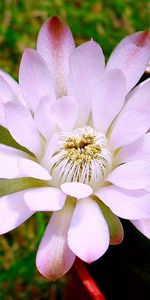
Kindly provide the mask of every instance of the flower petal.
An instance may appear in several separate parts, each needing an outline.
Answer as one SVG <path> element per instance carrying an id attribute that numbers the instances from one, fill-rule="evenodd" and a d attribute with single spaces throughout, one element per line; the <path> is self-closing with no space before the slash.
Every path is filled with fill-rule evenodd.
<path id="1" fill-rule="evenodd" d="M 14 148 L 3 145 L 0 145 L 0 178 L 9 178 L 7 179 L 23 177 L 23 175 L 19 169 L 18 164 L 18 159 L 24 157 L 26 158 L 31 157 L 28 154 L 22 151 L 18 150 Z"/>
<path id="2" fill-rule="evenodd" d="M 37 128 L 42 135 L 43 135 L 47 142 L 49 141 L 52 136 L 55 127 L 54 126 L 51 115 L 50 116 L 50 111 L 51 103 L 49 97 L 44 97 L 40 102 L 34 114 L 34 121 Z"/>
<path id="3" fill-rule="evenodd" d="M 141 190 L 128 190 L 111 185 L 100 189 L 100 190 L 95 193 L 112 211 L 113 212 L 117 215 L 122 218 L 129 219 L 147 218 L 150 214 L 150 194 Z"/>
<path id="4" fill-rule="evenodd" d="M 17 102 L 17 98 L 13 91 L 6 80 L 4 79 L 0 72 L 0 99 L 1 103 L 5 103 L 9 101 Z"/>
<path id="5" fill-rule="evenodd" d="M 78 182 L 68 182 L 61 185 L 61 187 L 62 191 L 66 194 L 70 196 L 74 197 L 78 199 L 84 198 L 90 196 L 93 192 L 92 188 L 89 185 Z"/>
<path id="6" fill-rule="evenodd" d="M 103 74 L 104 68 L 104 57 L 101 49 L 99 45 L 94 41 L 90 41 L 85 43 L 74 50 L 70 57 L 70 72 L 68 78 L 68 94 L 76 98 L 79 106 L 78 119 L 76 126 L 80 127 L 86 124 L 91 110 L 91 100 L 93 92 L 95 85 L 100 79 L 101 75 Z"/>
<path id="7" fill-rule="evenodd" d="M 128 91 L 132 89 L 136 84 L 137 83 L 144 72 L 146 68 L 149 59 L 150 53 L 150 41 L 148 32 L 138 32 L 128 36 L 121 41 L 115 49 L 109 59 L 107 65 L 107 69 L 112 69 L 117 68 L 121 69 L 125 76 L 127 80 L 127 89 Z"/>
<path id="8" fill-rule="evenodd" d="M 75 98 L 66 96 L 63 96 L 63 97 L 53 103 L 51 107 L 51 112 L 53 119 L 58 126 L 59 126 L 61 130 L 71 130 L 74 126 L 77 118 L 78 108 Z"/>
<path id="9" fill-rule="evenodd" d="M 112 131 L 110 135 L 110 141 L 111 149 L 114 150 L 122 146 L 124 146 L 133 142 L 139 138 L 146 133 L 150 126 L 150 113 L 145 110 L 127 110 L 122 112 L 116 121 L 112 129 Z"/>
<path id="10" fill-rule="evenodd" d="M 130 220 L 133 225 L 143 234 L 148 238 L 150 239 L 150 217 L 149 219 L 139 220 Z"/>
<path id="11" fill-rule="evenodd" d="M 146 134 L 134 142 L 121 148 L 118 152 L 115 158 L 116 162 L 117 162 L 120 164 L 126 162 L 137 160 L 144 160 L 150 162 L 150 133 L 148 133 Z"/>
<path id="12" fill-rule="evenodd" d="M 53 80 L 52 80 L 50 72 L 46 63 L 40 54 L 36 51 L 32 49 L 25 49 L 22 58 L 19 71 L 19 82 L 21 89 L 26 101 L 31 109 L 34 111 L 43 97 L 49 97 L 49 102 L 53 101 L 54 98 L 55 100 L 54 87 Z"/>
<path id="13" fill-rule="evenodd" d="M 42 240 L 37 253 L 36 262 L 37 267 L 40 273 L 44 276 L 51 280 L 55 280 L 59 278 L 65 274 L 69 270 L 73 264 L 75 259 L 75 255 L 71 251 L 68 246 L 67 241 L 67 234 L 70 223 L 74 208 L 73 202 L 69 199 L 66 203 L 63 209 L 57 212 L 53 213 Z"/>
<path id="14" fill-rule="evenodd" d="M 26 220 L 34 213 L 30 211 L 24 202 L 23 196 L 24 192 L 21 191 L 21 192 L 16 193 L 2 197 L 0 199 L 0 234 L 3 234 L 8 232 L 12 230 L 20 225 Z"/>
<path id="15" fill-rule="evenodd" d="M 120 70 L 112 70 L 105 72 L 103 79 L 100 80 L 99 83 L 94 90 L 92 100 L 92 104 L 93 120 L 94 126 L 96 129 L 100 129 L 102 132 L 106 132 L 111 123 L 115 117 L 119 112 L 123 105 L 125 100 L 126 86 L 125 78 Z"/>
<path id="16" fill-rule="evenodd" d="M 149 94 L 150 96 L 150 78 L 144 81 L 140 84 L 135 87 L 128 95 L 126 99 L 126 104 L 124 109 L 126 110 L 137 109 L 143 109 L 150 112 L 150 99 Z"/>
<path id="17" fill-rule="evenodd" d="M 51 177 L 47 170 L 38 163 L 34 161 L 27 159 L 22 158 L 18 159 L 18 165 L 19 169 L 24 176 L 29 177 L 37 178 L 39 179 L 46 180 L 50 180 L 51 178 Z"/>
<path id="18" fill-rule="evenodd" d="M 5 90 L 2 89 L 3 96 L 5 97 L 5 101 L 18 100 L 22 105 L 27 106 L 27 105 L 24 99 L 22 93 L 21 95 L 21 91 L 18 83 L 8 74 L 2 70 L 0 68 L 0 82 L 2 77 L 5 81 L 6 81 L 8 85 L 7 86 L 7 90 L 3 91 Z M 8 88 L 9 85 L 9 90 Z M 1 83 L 0 85 L 1 87 Z M 1 95 L 1 91 L 0 93 Z M 7 94 L 7 98 L 6 96 Z M 1 98 L 2 100 L 2 97 Z"/>
<path id="19" fill-rule="evenodd" d="M 5 111 L 7 128 L 8 128 L 11 134 L 16 141 L 20 144 L 28 149 L 35 154 L 39 156 L 41 155 L 42 149 L 42 141 L 41 137 L 36 128 L 33 120 L 30 111 L 26 109 L 26 108 L 19 104 L 9 102 L 5 104 Z"/>
<path id="20" fill-rule="evenodd" d="M 136 160 L 136 161 L 126 163 L 126 164 L 121 165 L 113 170 L 108 176 L 106 180 L 110 182 L 111 182 L 117 186 L 127 189 L 132 189 L 130 190 L 138 189 L 142 189 L 149 185 L 150 179 L 150 163 L 149 163 L 145 161 Z"/>
<path id="21" fill-rule="evenodd" d="M 55 211 L 59 210 L 63 207 L 65 203 L 66 195 L 60 190 L 56 188 L 48 187 L 42 187 L 44 188 L 35 189 L 25 192 L 24 197 L 25 202 L 31 211 Z"/>
<path id="22" fill-rule="evenodd" d="M 77 205 L 74 212 L 71 223 L 68 233 L 68 244 L 71 250 L 81 259 L 86 262 L 90 263 L 94 261 L 104 254 L 107 249 L 109 245 L 109 232 L 107 224 L 96 201 L 95 201 L 90 198 L 85 198 L 78 201 Z"/>
<path id="23" fill-rule="evenodd" d="M 69 58 L 71 53 L 75 47 L 73 38 L 70 30 L 59 17 L 55 16 L 47 20 L 42 26 L 38 36 L 37 45 L 37 49 L 39 53 L 43 56 L 46 61 L 48 65 L 53 78 L 55 82 L 55 86 L 57 97 L 59 97 L 66 94 L 66 79 L 69 72 Z"/>

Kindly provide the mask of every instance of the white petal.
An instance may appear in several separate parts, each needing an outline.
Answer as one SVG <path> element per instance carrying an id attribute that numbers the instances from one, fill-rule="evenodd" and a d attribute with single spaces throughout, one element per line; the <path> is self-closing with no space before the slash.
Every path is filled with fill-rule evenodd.
<path id="1" fill-rule="evenodd" d="M 120 217 L 127 219 L 131 219 L 146 218 L 150 215 L 150 194 L 141 190 L 128 190 L 111 185 L 100 189 L 100 190 L 96 192 L 96 194 L 114 213 Z"/>
<path id="2" fill-rule="evenodd" d="M 125 110 L 120 114 L 113 127 L 110 136 L 110 144 L 112 149 L 114 150 L 122 146 L 129 144 L 133 142 L 139 138 L 146 133 L 150 126 L 150 113 L 145 110 Z"/>
<path id="3" fill-rule="evenodd" d="M 84 198 L 90 196 L 93 192 L 92 188 L 89 185 L 77 182 L 68 182 L 61 185 L 61 187 L 62 191 L 66 194 L 76 198 L 79 199 Z"/>
<path id="4" fill-rule="evenodd" d="M 104 254 L 107 249 L 109 245 L 109 232 L 107 224 L 105 220 L 97 203 L 93 200 L 89 198 L 79 200 L 78 202 L 73 215 L 70 227 L 68 233 L 68 244 L 70 248 L 78 257 L 87 262 L 90 263 L 94 261 Z"/>
<path id="5" fill-rule="evenodd" d="M 95 128 L 101 130 L 102 132 L 106 132 L 111 123 L 116 116 L 119 112 L 123 105 L 125 100 L 126 86 L 125 78 L 124 77 L 121 71 L 116 69 L 117 70 L 111 70 L 104 73 L 104 76 L 99 82 L 95 88 L 93 92 L 92 103 L 93 121 L 94 125 Z"/>
<path id="6" fill-rule="evenodd" d="M 19 72 L 19 83 L 23 94 L 26 101 L 31 109 L 34 111 L 43 97 L 49 97 L 51 102 L 55 98 L 53 80 L 52 80 L 50 72 L 46 63 L 40 54 L 36 51 L 32 49 L 25 49 L 21 62 Z"/>
<path id="7" fill-rule="evenodd" d="M 60 190 L 56 188 L 48 187 L 45 187 L 41 188 L 35 189 L 25 192 L 24 196 L 25 202 L 31 211 L 55 211 L 59 210 L 63 207 L 65 203 L 66 195 Z"/>
<path id="8" fill-rule="evenodd" d="M 16 141 L 20 144 L 28 149 L 35 154 L 39 156 L 41 155 L 42 151 L 42 141 L 41 137 L 36 128 L 33 120 L 30 111 L 26 109 L 26 108 L 19 104 L 9 102 L 5 104 L 5 111 L 7 128 L 8 128 L 11 134 Z"/>
<path id="9" fill-rule="evenodd" d="M 34 213 L 30 211 L 24 202 L 23 196 L 24 192 L 21 191 L 21 192 L 16 193 L 5 196 L 0 198 L 0 234 L 3 234 L 8 232 L 12 230 L 20 225 L 26 220 Z"/>
<path id="10" fill-rule="evenodd" d="M 150 217 L 149 219 L 139 220 L 130 220 L 133 225 L 143 234 L 148 238 L 150 239 Z"/>
<path id="11" fill-rule="evenodd" d="M 34 117 L 35 124 L 40 133 L 43 135 L 47 142 L 49 141 L 54 131 L 54 126 L 50 112 L 51 103 L 49 98 L 47 97 L 44 98 L 43 97 L 39 104 L 35 112 Z"/>
<path id="12" fill-rule="evenodd" d="M 67 234 L 71 219 L 73 213 L 74 207 L 71 202 L 67 202 L 63 209 L 57 212 L 53 213 L 44 235 L 41 242 L 37 253 L 36 262 L 37 267 L 40 273 L 46 277 L 51 280 L 56 280 L 62 276 L 71 268 L 73 264 L 75 259 L 75 255 L 71 251 L 68 246 L 67 241 Z"/>
<path id="13" fill-rule="evenodd" d="M 51 112 L 53 119 L 57 125 L 62 129 L 60 130 L 71 130 L 74 126 L 77 118 L 78 108 L 76 100 L 72 97 L 64 96 L 52 104 L 51 108 Z"/>
<path id="14" fill-rule="evenodd" d="M 138 161 L 129 162 L 122 165 L 121 165 L 113 170 L 108 176 L 106 180 L 110 182 L 111 182 L 117 186 L 127 189 L 132 189 L 130 190 L 138 189 L 142 189 L 147 187 L 150 181 L 150 163 L 149 163 L 145 161 L 136 160 Z"/>
<path id="15" fill-rule="evenodd" d="M 51 177 L 47 170 L 38 163 L 34 161 L 22 158 L 21 158 L 19 159 L 18 160 L 18 166 L 21 173 L 24 174 L 24 177 L 31 177 L 44 180 L 50 180 L 51 178 Z"/>

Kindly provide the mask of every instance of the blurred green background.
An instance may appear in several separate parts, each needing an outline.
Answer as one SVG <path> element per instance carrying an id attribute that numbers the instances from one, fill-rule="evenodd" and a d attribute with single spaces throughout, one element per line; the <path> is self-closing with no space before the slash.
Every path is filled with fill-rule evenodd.
<path id="1" fill-rule="evenodd" d="M 90 0 L 86 1 L 40 0 L 0 0 L 0 67 L 11 74 L 13 77 L 17 78 L 19 64 L 24 47 L 35 48 L 37 34 L 44 20 L 50 16 L 56 14 L 62 17 L 70 26 L 75 38 L 77 45 L 92 38 L 100 43 L 107 59 L 115 46 L 123 37 L 136 31 L 148 29 L 150 16 L 150 4 L 149 0 L 138 0 L 134 1 L 130 0 L 104 0 L 98 1 Z M 35 300 L 42 299 L 48 299 L 53 300 L 62 299 L 62 290 L 65 285 L 65 277 L 55 283 L 50 283 L 39 275 L 35 267 L 35 260 L 36 250 L 47 222 L 48 216 L 38 213 L 18 229 L 10 233 L 0 237 L 0 300 L 6 300 L 22 299 L 26 300 L 31 299 Z"/>

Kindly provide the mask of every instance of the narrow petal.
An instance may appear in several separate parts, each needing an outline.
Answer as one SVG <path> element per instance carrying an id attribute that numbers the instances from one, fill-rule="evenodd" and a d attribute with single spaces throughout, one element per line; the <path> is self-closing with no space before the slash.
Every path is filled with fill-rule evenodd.
<path id="1" fill-rule="evenodd" d="M 41 155 L 42 149 L 42 141 L 41 137 L 36 128 L 33 120 L 30 111 L 26 109 L 26 108 L 19 104 L 9 102 L 5 104 L 5 111 L 7 128 L 8 128 L 11 134 L 16 141 L 20 144 L 28 149 L 35 154 L 39 156 Z"/>
<path id="2" fill-rule="evenodd" d="M 124 109 L 126 110 L 137 109 L 142 109 L 146 110 L 150 112 L 150 96 L 149 98 L 150 92 L 150 78 L 144 81 L 132 90 L 128 95 L 126 100 L 126 104 Z"/>
<path id="3" fill-rule="evenodd" d="M 150 133 L 147 133 L 136 141 L 132 143 L 121 148 L 118 152 L 115 159 L 119 164 L 126 162 L 137 160 L 144 160 L 150 162 Z"/>
<path id="4" fill-rule="evenodd" d="M 104 57 L 101 49 L 99 45 L 94 41 L 90 41 L 83 44 L 75 49 L 71 55 L 70 60 L 70 72 L 68 78 L 68 94 L 73 96 L 77 99 L 79 107 L 77 126 L 80 127 L 86 124 L 91 110 L 91 100 L 95 85 L 99 81 L 102 74 L 104 70 Z"/>
<path id="5" fill-rule="evenodd" d="M 110 182 L 111 182 L 117 186 L 127 189 L 132 189 L 130 190 L 138 189 L 142 189 L 149 185 L 150 179 L 150 163 L 149 163 L 145 161 L 137 160 L 138 161 L 129 162 L 121 165 L 113 170 L 108 176 L 106 180 Z"/>
<path id="6" fill-rule="evenodd" d="M 145 219 L 149 217 L 150 213 L 150 194 L 141 190 L 132 190 L 134 191 L 123 189 L 112 185 L 100 189 L 100 190 L 96 192 L 96 194 L 112 211 L 115 214 L 122 218 L 129 219 L 141 219 L 139 218 Z"/>
<path id="7" fill-rule="evenodd" d="M 52 118 L 50 112 L 51 103 L 49 97 L 44 97 L 40 102 L 34 114 L 34 121 L 36 126 L 39 131 L 43 136 L 47 142 L 49 141 L 52 136 L 52 135 L 54 132 L 54 127 L 55 129 L 54 123 L 52 120 Z"/>
<path id="8" fill-rule="evenodd" d="M 32 49 L 25 49 L 22 58 L 19 70 L 19 82 L 22 92 L 27 103 L 34 112 L 43 97 L 49 97 L 49 101 L 53 101 L 55 98 L 54 90 L 54 86 L 52 78 L 50 72 L 46 63 L 40 54 L 36 51 Z"/>
<path id="9" fill-rule="evenodd" d="M 21 104 L 25 106 L 27 105 L 24 99 L 19 86 L 18 82 L 14 80 L 11 76 L 2 70 L 0 68 L 0 81 L 1 81 L 2 78 L 6 81 L 8 85 L 7 86 L 7 92 L 0 88 L 0 93 L 1 95 L 3 92 L 3 95 L 5 99 L 5 101 L 18 100 Z M 0 87 L 1 87 L 1 83 L 0 83 Z M 10 94 L 7 94 L 8 92 Z M 9 90 L 8 88 L 9 85 Z M 1 90 L 2 92 L 1 94 Z M 7 95 L 7 98 L 6 96 Z M 2 100 L 2 97 L 1 98 Z"/>
<path id="10" fill-rule="evenodd" d="M 75 46 L 71 31 L 58 16 L 54 16 L 47 20 L 42 26 L 38 36 L 37 45 L 37 49 L 39 53 L 43 56 L 47 63 L 55 83 L 55 86 L 57 97 L 59 97 L 66 94 L 66 81 L 69 71 L 69 57 Z"/>
<path id="11" fill-rule="evenodd" d="M 55 122 L 60 128 L 62 130 L 71 130 L 74 126 L 77 118 L 78 108 L 75 98 L 66 96 L 64 96 L 52 104 L 51 109 L 51 111 L 52 117 Z"/>
<path id="12" fill-rule="evenodd" d="M 74 212 L 71 223 L 68 233 L 68 244 L 71 250 L 80 258 L 84 261 L 90 263 L 94 261 L 103 255 L 107 249 L 109 245 L 109 232 L 107 224 L 96 201 L 95 201 L 90 198 L 85 198 L 78 201 L 77 205 Z"/>
<path id="13" fill-rule="evenodd" d="M 55 211 L 59 210 L 63 207 L 65 203 L 66 195 L 60 190 L 56 188 L 48 187 L 42 187 L 44 188 L 35 189 L 25 192 L 24 196 L 25 202 L 31 211 Z"/>
<path id="14" fill-rule="evenodd" d="M 100 129 L 102 132 L 106 132 L 111 123 L 115 117 L 119 112 L 121 109 L 123 105 L 125 100 L 126 86 L 126 82 L 124 77 L 121 71 L 119 70 L 111 70 L 106 72 L 105 73 L 103 79 L 100 80 L 99 83 L 94 90 L 92 100 L 92 104 L 93 120 L 94 126 L 96 129 Z"/>
<path id="15" fill-rule="evenodd" d="M 70 196 L 74 197 L 78 199 L 84 198 L 90 196 L 93 192 L 92 188 L 89 185 L 77 182 L 68 182 L 61 185 L 61 187 L 62 191 L 66 194 Z"/>
<path id="16" fill-rule="evenodd" d="M 110 135 L 110 141 L 111 149 L 114 150 L 122 146 L 124 146 L 133 142 L 142 136 L 147 132 L 150 126 L 150 113 L 145 110 L 127 110 L 123 112 L 122 112 L 116 121 L 112 129 L 112 131 Z"/>
<path id="17" fill-rule="evenodd" d="M 106 206 L 103 202 L 98 199 L 98 203 L 101 209 L 107 223 L 109 229 L 110 239 L 110 244 L 113 245 L 120 244 L 122 242 L 124 235 L 123 228 L 121 223 L 118 217 L 110 210 L 108 206 Z"/>
<path id="18" fill-rule="evenodd" d="M 150 239 L 150 217 L 149 219 L 139 220 L 130 220 L 133 225 L 143 234 L 149 239 Z"/>
<path id="19" fill-rule="evenodd" d="M 67 234 L 70 223 L 74 208 L 71 198 L 66 203 L 63 209 L 57 212 L 53 213 L 42 240 L 37 253 L 36 262 L 37 267 L 40 273 L 44 276 L 51 280 L 55 280 L 59 278 L 65 274 L 71 268 L 73 264 L 75 259 L 75 255 L 71 251 L 68 246 L 67 241 Z"/>
<path id="20" fill-rule="evenodd" d="M 21 191 L 21 192 L 16 193 L 2 197 L 0 199 L 0 234 L 3 234 L 8 232 L 12 230 L 20 225 L 26 220 L 33 214 L 28 208 L 25 203 L 23 197 L 24 192 Z"/>
<path id="21" fill-rule="evenodd" d="M 144 72 L 148 63 L 149 58 L 150 54 L 150 41 L 148 32 L 138 32 L 129 36 L 128 36 L 121 41 L 115 49 L 109 59 L 107 65 L 107 69 L 112 69 L 117 68 L 121 69 L 125 76 L 127 80 L 127 89 L 128 91 L 132 89 L 136 84 L 137 83 Z"/>

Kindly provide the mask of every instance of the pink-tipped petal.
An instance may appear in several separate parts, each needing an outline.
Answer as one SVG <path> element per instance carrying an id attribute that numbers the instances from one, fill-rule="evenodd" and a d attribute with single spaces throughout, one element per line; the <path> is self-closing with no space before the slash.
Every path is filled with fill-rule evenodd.
<path id="1" fill-rule="evenodd" d="M 62 130 L 71 130 L 74 126 L 77 118 L 78 108 L 75 98 L 66 96 L 64 96 L 52 104 L 51 109 L 51 111 L 52 117 L 55 122 L 60 128 Z"/>
<path id="2" fill-rule="evenodd" d="M 28 208 L 25 203 L 23 197 L 24 192 L 21 191 L 21 192 L 16 193 L 5 196 L 0 198 L 0 234 L 3 234 L 8 232 L 12 230 L 20 225 L 26 220 L 33 214 Z"/>
<path id="3" fill-rule="evenodd" d="M 71 31 L 58 16 L 54 16 L 47 20 L 42 26 L 38 36 L 37 45 L 37 49 L 39 53 L 43 56 L 47 63 L 55 83 L 55 87 L 57 96 L 58 97 L 62 96 L 66 94 L 66 82 L 69 71 L 69 58 L 75 46 Z"/>
<path id="4" fill-rule="evenodd" d="M 36 51 L 32 49 L 25 49 L 21 62 L 19 72 L 19 84 L 25 99 L 30 108 L 34 111 L 43 97 L 49 97 L 49 101 L 53 101 L 54 98 L 55 100 L 54 86 L 49 69 L 41 55 Z"/>
<path id="5" fill-rule="evenodd" d="M 74 197 L 78 199 L 84 198 L 90 196 L 93 192 L 92 188 L 89 185 L 78 182 L 68 182 L 61 185 L 61 187 L 62 191 L 66 194 L 70 196 Z"/>
<path id="6" fill-rule="evenodd" d="M 130 220 L 133 225 L 144 235 L 149 239 L 150 239 L 150 218 L 148 219 L 146 219 L 142 220 L 144 219 L 138 220 Z"/>
<path id="7" fill-rule="evenodd" d="M 150 198 L 150 194 L 141 190 L 136 190 L 132 191 L 117 187 L 112 185 L 113 186 L 108 186 L 100 189 L 100 190 L 96 192 L 96 194 L 112 211 L 115 214 L 122 218 L 129 219 L 141 219 L 139 218 L 145 219 L 149 217 L 150 213 L 150 203 L 149 205 Z"/>
<path id="8" fill-rule="evenodd" d="M 107 65 L 107 69 L 112 69 L 117 68 L 121 69 L 125 76 L 127 80 L 127 89 L 128 91 L 132 89 L 136 84 L 137 83 L 144 72 L 148 63 L 148 62 L 150 55 L 150 40 L 148 32 L 138 32 L 128 36 L 121 41 L 115 49 L 109 59 Z"/>
<path id="9" fill-rule="evenodd" d="M 137 160 L 145 160 L 149 162 L 150 162 L 150 133 L 147 133 L 136 141 L 132 143 L 121 148 L 118 152 L 115 158 L 116 162 L 120 164 L 121 163 Z"/>
<path id="10" fill-rule="evenodd" d="M 91 101 L 93 92 L 96 84 L 100 79 L 104 71 L 104 57 L 102 51 L 100 47 L 97 43 L 93 41 L 89 41 L 78 47 L 74 50 L 70 58 L 70 71 L 68 79 L 68 94 L 73 96 L 77 99 L 79 107 L 78 120 L 76 126 L 80 127 L 84 125 L 87 121 L 91 110 Z"/>
<path id="11" fill-rule="evenodd" d="M 115 185 L 123 188 L 132 190 L 137 189 L 143 189 L 147 187 L 150 181 L 150 163 L 141 160 L 137 160 L 135 161 L 129 162 L 121 165 L 116 168 L 110 173 L 106 179 L 108 181 L 114 184 Z"/>
<path id="12" fill-rule="evenodd" d="M 5 103 L 10 101 L 15 102 L 17 102 L 17 98 L 13 91 L 6 80 L 4 79 L 0 72 L 0 101 L 1 103 Z"/>
<path id="13" fill-rule="evenodd" d="M 67 234 L 70 223 L 74 208 L 74 206 L 70 199 L 65 205 L 63 209 L 57 212 L 53 213 L 44 235 L 41 242 L 37 253 L 36 262 L 37 267 L 40 273 L 44 276 L 51 280 L 55 280 L 59 278 L 65 274 L 71 268 L 73 264 L 75 259 L 75 255 L 71 251 L 68 246 L 67 241 Z"/>
<path id="14" fill-rule="evenodd" d="M 51 177 L 47 170 L 38 163 L 34 161 L 24 158 L 19 158 L 18 161 L 18 167 L 21 173 L 22 173 L 24 177 L 31 177 L 43 180 L 51 180 Z"/>
<path id="15" fill-rule="evenodd" d="M 51 117 L 50 112 L 51 103 L 49 97 L 45 97 L 43 98 L 42 98 L 34 114 L 34 121 L 36 126 L 39 131 L 43 136 L 47 142 L 49 141 L 52 136 L 55 127 Z"/>
<path id="16" fill-rule="evenodd" d="M 86 262 L 90 263 L 96 260 L 103 255 L 106 251 L 109 245 L 109 232 L 107 224 L 96 201 L 95 201 L 90 198 L 86 198 L 78 201 L 77 205 L 74 212 L 71 223 L 68 233 L 68 244 L 71 250 L 81 259 Z"/>
<path id="17" fill-rule="evenodd" d="M 16 141 L 20 144 L 28 149 L 35 154 L 35 155 L 40 156 L 42 151 L 42 141 L 41 137 L 36 128 L 31 114 L 29 110 L 23 106 L 19 104 L 9 102 L 5 104 L 5 112 L 7 128 L 8 128 L 11 134 Z"/>
<path id="18" fill-rule="evenodd" d="M 125 100 L 126 86 L 126 82 L 124 77 L 121 71 L 119 70 L 111 70 L 106 72 L 105 73 L 103 79 L 100 80 L 98 85 L 96 87 L 93 92 L 92 103 L 93 121 L 95 129 L 99 129 L 103 132 L 106 132 L 111 123 L 115 117 L 119 112 L 123 105 Z"/>
<path id="19" fill-rule="evenodd" d="M 0 69 L 0 82 L 2 77 L 7 83 L 10 89 L 6 91 L 10 93 L 10 98 L 7 93 L 8 98 L 7 96 L 6 98 L 6 92 L 5 94 L 3 89 L 3 95 L 5 95 L 5 101 L 18 100 L 22 105 L 27 106 L 27 105 L 24 99 L 19 86 L 18 82 L 13 79 L 9 74 Z M 11 88 L 11 93 L 10 91 Z M 1 83 L 0 85 L 1 87 Z M 1 98 L 2 100 L 2 97 Z"/>
<path id="20" fill-rule="evenodd" d="M 66 195 L 60 190 L 56 188 L 48 187 L 42 187 L 44 188 L 33 189 L 24 193 L 24 199 L 26 204 L 31 211 L 55 211 L 59 210 L 63 207 L 65 203 Z"/>
<path id="21" fill-rule="evenodd" d="M 111 149 L 114 150 L 122 146 L 124 146 L 133 142 L 142 136 L 147 132 L 150 126 L 150 113 L 143 109 L 144 110 L 140 110 L 136 109 L 138 110 L 126 110 L 122 112 L 116 121 L 112 129 L 112 131 L 110 135 L 110 141 Z"/>

